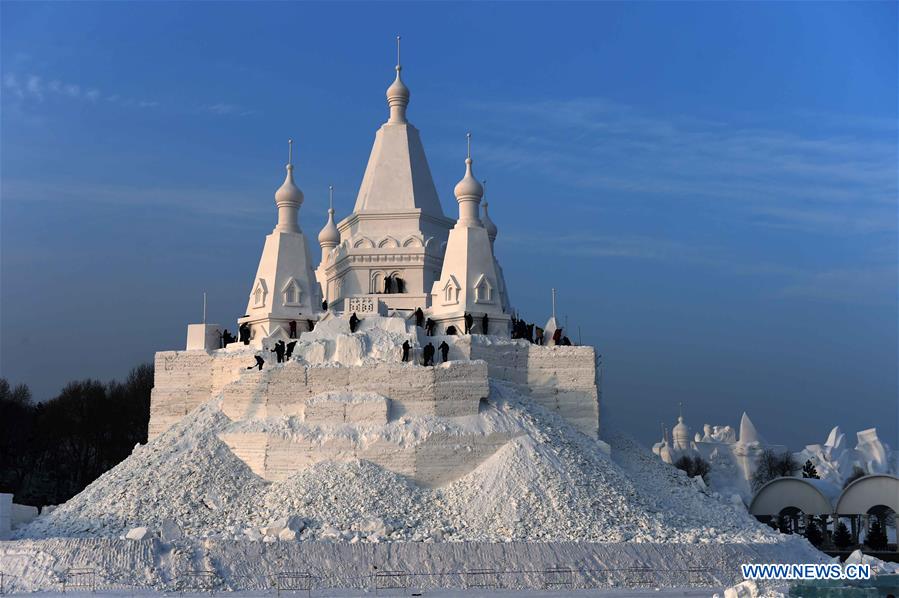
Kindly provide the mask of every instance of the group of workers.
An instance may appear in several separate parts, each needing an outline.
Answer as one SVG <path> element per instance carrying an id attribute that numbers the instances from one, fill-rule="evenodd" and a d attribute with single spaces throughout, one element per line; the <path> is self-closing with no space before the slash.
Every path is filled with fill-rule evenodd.
<path id="1" fill-rule="evenodd" d="M 544 330 L 513 315 L 511 321 L 512 328 L 511 335 L 513 339 L 525 339 L 532 343 L 540 345 L 545 344 Z M 442 362 L 448 362 L 449 345 L 444 339 L 436 348 L 430 341 L 422 350 L 422 366 L 433 366 L 436 351 L 440 350 Z M 282 363 L 290 359 L 297 343 L 295 339 L 289 343 L 279 340 L 270 351 L 276 354 L 277 363 Z M 247 346 L 250 341 L 250 327 L 246 322 L 239 326 L 239 339 L 235 338 L 227 329 L 222 334 L 222 346 L 238 340 Z M 427 336 L 434 336 L 436 324 L 431 318 L 425 318 L 423 310 L 419 307 L 414 312 L 415 323 L 417 327 L 424 328 Z M 569 338 L 563 335 L 563 328 L 558 328 L 553 331 L 552 340 L 555 345 L 567 346 L 572 344 Z M 466 311 L 463 318 L 464 326 L 464 334 L 472 334 L 474 317 Z M 411 343 L 407 340 L 402 343 L 402 362 L 410 362 Z M 354 311 L 349 318 L 350 333 L 355 333 L 361 320 Z M 489 334 L 489 316 L 485 313 L 480 320 L 480 334 Z M 290 321 L 288 325 L 290 339 L 297 338 L 297 321 Z M 255 355 L 256 364 L 246 367 L 262 369 L 265 361 L 261 355 Z M 385 292 L 392 288 L 387 281 L 392 279 L 391 285 L 398 283 L 402 286 L 402 279 L 389 277 L 385 281 Z M 457 335 L 457 329 L 453 325 L 446 327 L 446 335 Z M 313 331 L 315 324 L 314 320 L 307 320 L 307 329 Z"/>
<path id="2" fill-rule="evenodd" d="M 524 339 L 534 344 L 541 345 L 546 344 L 545 339 L 545 329 L 517 318 L 513 315 L 511 321 L 512 328 L 511 335 L 512 339 Z M 551 336 L 554 345 L 569 346 L 572 344 L 569 338 L 563 334 L 563 328 L 555 328 L 555 330 Z"/>
<path id="3" fill-rule="evenodd" d="M 440 350 L 442 362 L 447 362 L 448 358 L 449 346 L 445 340 L 436 348 L 431 342 L 424 346 L 422 352 L 422 366 L 434 366 L 434 357 L 436 350 Z M 402 345 L 402 362 L 410 362 L 410 353 L 412 346 L 407 339 Z"/>

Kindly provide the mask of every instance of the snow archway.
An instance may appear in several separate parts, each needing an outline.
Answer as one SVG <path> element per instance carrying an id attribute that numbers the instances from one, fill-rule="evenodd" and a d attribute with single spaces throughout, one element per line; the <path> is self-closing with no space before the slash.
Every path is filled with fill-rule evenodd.
<path id="1" fill-rule="evenodd" d="M 832 484 L 823 481 L 803 478 L 781 477 L 767 483 L 757 491 L 750 504 L 749 511 L 756 516 L 773 516 L 781 514 L 786 509 L 795 508 L 808 515 L 829 515 L 833 513 L 833 500 L 838 492 L 838 488 Z"/>
<path id="2" fill-rule="evenodd" d="M 843 491 L 836 505 L 836 513 L 843 515 L 864 515 L 869 513 L 873 508 L 882 506 L 887 507 L 895 513 L 899 513 L 899 477 L 883 474 L 875 474 L 862 477 L 849 484 Z"/>

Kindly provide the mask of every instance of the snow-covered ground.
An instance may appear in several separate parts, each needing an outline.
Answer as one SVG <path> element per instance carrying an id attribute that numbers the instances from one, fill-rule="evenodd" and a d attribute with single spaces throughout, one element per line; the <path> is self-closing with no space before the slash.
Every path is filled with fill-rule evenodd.
<path id="1" fill-rule="evenodd" d="M 433 598 L 448 598 L 486 596 L 504 597 L 533 596 L 543 598 L 561 598 L 569 596 L 588 598 L 606 597 L 613 598 L 638 598 L 650 596 L 668 598 L 708 597 L 710 593 L 709 589 L 651 589 L 637 590 L 631 589 L 609 590 L 586 589 L 546 590 L 487 590 L 479 588 L 476 589 L 440 589 L 424 591 L 411 590 L 379 590 L 376 595 L 380 597 L 389 598 L 405 597 L 418 595 Z M 75 598 L 87 598 L 97 596 L 113 598 L 144 598 L 170 596 L 193 598 L 209 598 L 209 593 L 172 592 L 168 593 L 135 589 L 92 592 L 68 591 L 63 595 Z M 375 595 L 374 591 L 345 588 L 335 588 L 326 590 L 315 590 L 309 593 L 300 591 L 294 592 L 280 592 L 283 596 L 344 597 L 348 598 L 365 597 Z M 251 598 L 263 595 L 277 595 L 276 591 L 272 590 L 266 594 L 261 594 L 257 591 L 249 592 L 227 592 L 228 598 Z M 58 592 L 36 592 L 28 595 L 35 598 L 63 596 Z"/>

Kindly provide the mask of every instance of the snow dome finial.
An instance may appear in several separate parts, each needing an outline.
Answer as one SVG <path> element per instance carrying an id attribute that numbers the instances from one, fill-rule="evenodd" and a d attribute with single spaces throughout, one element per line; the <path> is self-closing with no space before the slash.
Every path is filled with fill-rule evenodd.
<path id="1" fill-rule="evenodd" d="M 472 170 L 471 147 L 471 132 L 467 133 L 467 143 L 468 145 L 466 162 L 466 172 L 464 176 L 457 184 L 453 190 L 459 204 L 460 213 L 459 218 L 459 222 L 470 226 L 479 226 L 481 223 L 479 217 L 479 206 L 483 193 L 483 188 L 473 175 Z"/>
<path id="2" fill-rule="evenodd" d="M 399 34 L 396 39 L 397 41 L 397 53 L 396 76 L 395 80 L 389 87 L 386 93 L 387 100 L 390 111 L 389 123 L 397 123 L 402 124 L 407 122 L 406 117 L 406 106 L 409 104 L 410 92 L 401 79 L 400 73 L 402 69 L 400 62 L 400 38 Z"/>
<path id="3" fill-rule="evenodd" d="M 285 168 L 287 172 L 284 181 L 275 194 L 275 201 L 279 211 L 278 223 L 275 230 L 287 232 L 299 232 L 298 211 L 304 200 L 304 195 L 295 183 L 293 176 L 292 153 L 293 140 L 289 139 L 288 163 Z"/>
<path id="4" fill-rule="evenodd" d="M 327 250 L 337 246 L 340 241 L 340 235 L 334 221 L 333 196 L 333 185 L 329 185 L 329 201 L 328 218 L 326 224 L 320 232 L 318 236 L 319 243 L 323 251 L 322 259 L 324 260 L 327 254 Z"/>

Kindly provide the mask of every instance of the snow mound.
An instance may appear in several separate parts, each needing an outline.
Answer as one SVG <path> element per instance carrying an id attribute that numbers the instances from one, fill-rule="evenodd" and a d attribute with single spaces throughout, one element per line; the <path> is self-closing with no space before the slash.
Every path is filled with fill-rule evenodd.
<path id="1" fill-rule="evenodd" d="M 19 532 L 19 537 L 119 537 L 136 527 L 144 526 L 159 531 L 167 520 L 174 520 L 189 537 L 204 537 L 208 530 L 223 529 L 243 522 L 247 500 L 265 489 L 266 483 L 257 476 L 215 436 L 231 422 L 220 410 L 220 402 L 215 400 L 199 407 L 164 433 L 145 445 L 136 447 L 133 453 L 121 463 L 101 476 L 76 496 Z"/>
<path id="2" fill-rule="evenodd" d="M 603 452 L 600 443 L 576 431 L 565 419 L 538 405 L 511 385 L 491 380 L 490 400 L 482 405 L 480 415 L 452 420 L 437 418 L 402 418 L 380 426 L 360 427 L 351 433 L 370 434 L 407 442 L 434 433 L 505 431 L 512 440 L 466 475 L 442 487 L 429 489 L 366 461 L 319 462 L 285 480 L 271 483 L 261 480 L 217 438 L 225 430 L 277 430 L 288 436 L 301 423 L 289 418 L 234 423 L 221 413 L 219 400 L 210 401 L 134 453 L 64 505 L 20 531 L 19 537 L 121 537 L 135 527 L 146 527 L 155 535 L 176 525 L 186 539 L 365 542 L 400 541 L 555 541 L 707 543 L 777 543 L 785 539 L 730 503 L 707 495 L 676 470 L 658 461 L 649 452 L 624 437 L 612 437 L 614 461 Z M 277 521 L 297 521 L 287 532 L 270 533 Z M 318 428 L 322 435 L 349 433 L 344 426 Z M 359 396 L 358 400 L 374 400 L 374 396 Z"/>

